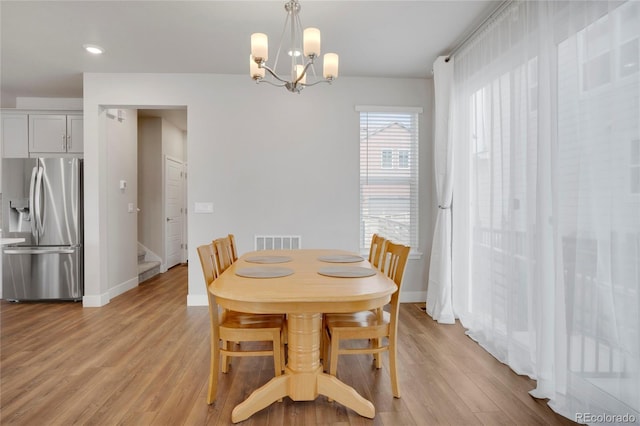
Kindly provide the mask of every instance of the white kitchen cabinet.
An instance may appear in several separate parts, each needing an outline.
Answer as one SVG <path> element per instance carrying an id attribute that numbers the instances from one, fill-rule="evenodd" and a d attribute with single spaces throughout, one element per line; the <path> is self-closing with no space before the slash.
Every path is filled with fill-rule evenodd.
<path id="1" fill-rule="evenodd" d="M 28 133 L 28 115 L 25 113 L 8 113 L 3 111 L 1 115 L 0 129 L 2 150 L 2 158 L 26 158 L 29 156 Z"/>
<path id="2" fill-rule="evenodd" d="M 83 117 L 79 115 L 45 114 L 29 114 L 29 152 L 32 156 L 42 153 L 83 153 Z"/>
<path id="3" fill-rule="evenodd" d="M 68 141 L 67 152 L 72 153 L 83 153 L 83 115 L 67 115 L 67 127 Z"/>

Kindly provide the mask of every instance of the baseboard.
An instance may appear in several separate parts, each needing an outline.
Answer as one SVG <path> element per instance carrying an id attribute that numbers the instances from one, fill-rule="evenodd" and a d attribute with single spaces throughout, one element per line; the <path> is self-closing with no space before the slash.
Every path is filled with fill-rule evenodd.
<path id="1" fill-rule="evenodd" d="M 109 293 L 110 299 L 122 294 L 138 286 L 138 275 L 129 280 L 115 286 L 109 289 Z"/>
<path id="2" fill-rule="evenodd" d="M 187 297 L 187 306 L 208 306 L 208 298 L 206 294 L 189 294 Z"/>
<path id="3" fill-rule="evenodd" d="M 84 307 L 101 307 L 106 305 L 110 302 L 110 298 L 108 293 L 104 293 L 99 295 L 84 295 L 82 301 Z"/>
<path id="4" fill-rule="evenodd" d="M 427 291 L 401 291 L 400 298 L 400 303 L 417 303 L 426 301 L 426 297 Z"/>
<path id="5" fill-rule="evenodd" d="M 128 291 L 138 286 L 138 276 L 124 282 L 113 287 L 106 293 L 98 295 L 87 295 L 83 296 L 82 302 L 84 307 L 101 307 L 107 305 L 111 299 Z"/>

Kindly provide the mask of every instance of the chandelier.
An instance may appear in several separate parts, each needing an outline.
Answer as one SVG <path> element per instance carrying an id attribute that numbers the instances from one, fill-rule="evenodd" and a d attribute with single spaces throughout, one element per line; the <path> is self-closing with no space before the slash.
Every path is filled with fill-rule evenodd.
<path id="1" fill-rule="evenodd" d="M 287 14 L 275 60 L 272 67 L 267 66 L 268 54 L 268 36 L 263 33 L 255 33 L 251 35 L 250 76 L 257 83 L 265 82 L 278 87 L 284 87 L 292 93 L 299 93 L 304 87 L 311 86 L 321 83 L 330 83 L 338 77 L 338 55 L 334 53 L 325 53 L 323 61 L 323 79 L 317 78 L 313 64 L 320 54 L 320 31 L 316 28 L 307 28 L 303 30 L 299 15 L 301 7 L 298 0 L 290 0 L 284 5 Z M 276 71 L 281 52 L 291 57 L 288 77 L 280 76 Z M 289 47 L 284 47 L 287 30 L 289 31 Z M 265 71 L 269 73 L 270 78 L 265 78 Z"/>

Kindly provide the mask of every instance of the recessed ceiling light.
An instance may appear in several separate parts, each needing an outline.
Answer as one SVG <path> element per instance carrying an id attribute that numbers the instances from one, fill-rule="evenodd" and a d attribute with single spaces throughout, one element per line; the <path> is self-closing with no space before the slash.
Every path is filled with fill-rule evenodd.
<path id="1" fill-rule="evenodd" d="M 92 54 L 97 55 L 102 54 L 104 51 L 105 50 L 101 47 L 96 45 L 90 44 L 84 44 L 83 47 L 86 51 Z"/>

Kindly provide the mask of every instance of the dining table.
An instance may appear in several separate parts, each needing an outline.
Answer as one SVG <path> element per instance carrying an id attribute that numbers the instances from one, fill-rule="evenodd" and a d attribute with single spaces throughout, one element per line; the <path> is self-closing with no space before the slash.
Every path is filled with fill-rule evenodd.
<path id="1" fill-rule="evenodd" d="M 295 401 L 312 401 L 323 395 L 353 410 L 362 416 L 372 419 L 375 415 L 375 406 L 354 389 L 334 376 L 324 373 L 320 353 L 322 334 L 323 314 L 354 312 L 378 308 L 386 305 L 397 288 L 394 282 L 372 266 L 367 260 L 357 254 L 342 250 L 324 249 L 301 249 L 297 250 L 266 250 L 250 252 L 243 255 L 209 285 L 208 289 L 215 297 L 217 304 L 223 308 L 236 311 L 260 314 L 287 314 L 287 363 L 283 374 L 275 377 L 252 393 L 232 411 L 232 422 L 236 423 L 245 420 L 255 413 L 286 396 Z"/>

